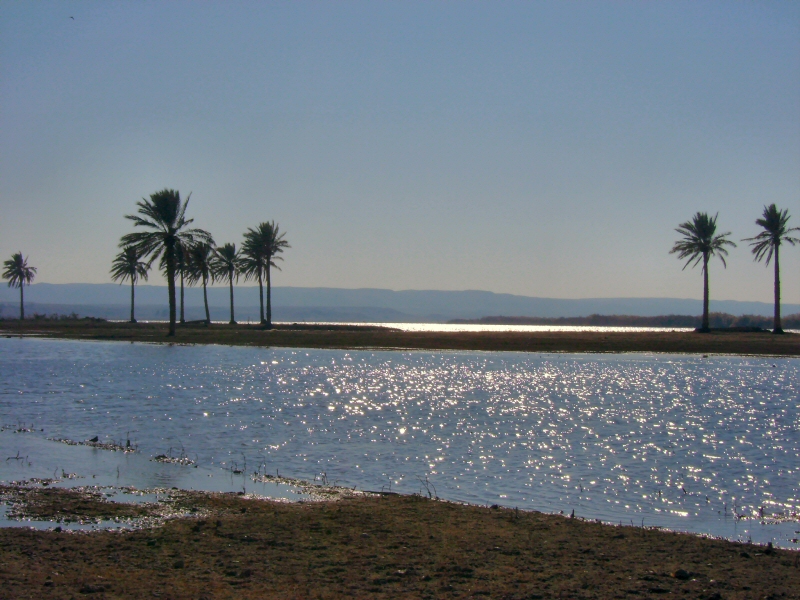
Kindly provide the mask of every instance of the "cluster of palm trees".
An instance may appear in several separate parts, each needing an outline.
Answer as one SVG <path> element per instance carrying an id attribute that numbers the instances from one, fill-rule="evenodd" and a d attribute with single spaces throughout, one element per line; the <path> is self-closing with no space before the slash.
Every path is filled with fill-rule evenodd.
<path id="1" fill-rule="evenodd" d="M 711 218 L 707 213 L 697 212 L 691 220 L 680 224 L 676 230 L 683 237 L 674 244 L 669 253 L 677 253 L 680 260 L 687 259 L 684 269 L 691 264 L 694 268 L 701 261 L 704 280 L 703 315 L 700 332 L 709 332 L 709 285 L 708 266 L 710 258 L 716 254 L 726 266 L 727 247 L 736 247 L 736 244 L 728 239 L 730 232 L 718 233 L 716 223 L 718 214 Z M 763 230 L 756 236 L 742 240 L 750 243 L 754 259 L 760 263 L 764 258 L 767 266 L 774 257 L 774 304 L 773 333 L 782 334 L 780 307 L 780 276 L 779 249 L 783 242 L 793 245 L 800 243 L 800 239 L 792 236 L 793 232 L 800 231 L 799 227 L 788 227 L 789 216 L 788 209 L 779 210 L 774 203 L 764 207 L 762 215 L 756 222 Z"/>
<path id="2" fill-rule="evenodd" d="M 131 322 L 135 322 L 134 308 L 136 283 L 141 279 L 145 280 L 153 263 L 158 260 L 160 269 L 167 279 L 169 298 L 169 336 L 175 336 L 177 317 L 176 276 L 180 283 L 180 322 L 184 324 L 184 285 L 203 284 L 206 325 L 211 323 L 206 289 L 208 284 L 217 281 L 227 281 L 230 291 L 230 323 L 235 324 L 233 283 L 243 276 L 245 280 L 257 280 L 259 284 L 261 323 L 268 329 L 272 328 L 271 309 L 271 268 L 279 268 L 276 262 L 282 260 L 281 253 L 290 246 L 274 221 L 260 223 L 257 227 L 246 231 L 241 249 L 237 251 L 235 244 L 229 243 L 217 248 L 210 233 L 202 229 L 189 227 L 193 221 L 185 216 L 191 194 L 183 202 L 177 190 L 164 189 L 137 203 L 137 214 L 125 216 L 137 227 L 142 227 L 146 231 L 136 231 L 122 236 L 120 244 L 121 252 L 113 259 L 111 272 L 112 280 L 122 282 L 129 280 L 131 284 Z M 267 288 L 266 312 L 264 305 L 264 281 Z"/>
<path id="3" fill-rule="evenodd" d="M 135 285 L 140 280 L 147 280 L 149 270 L 156 259 L 168 282 L 169 302 L 169 335 L 174 337 L 176 329 L 176 275 L 180 281 L 180 322 L 184 323 L 184 285 L 203 284 L 206 324 L 210 324 L 207 290 L 208 284 L 217 281 L 227 281 L 230 291 L 230 323 L 235 324 L 233 283 L 240 278 L 259 281 L 260 321 L 268 329 L 272 327 L 271 302 L 271 268 L 279 268 L 275 261 L 282 261 L 281 253 L 290 246 L 274 221 L 260 223 L 255 229 L 247 228 L 241 250 L 229 242 L 217 248 L 210 233 L 201 229 L 189 227 L 194 220 L 185 218 L 190 195 L 183 202 L 177 190 L 164 189 L 137 203 L 137 214 L 125 217 L 146 230 L 125 234 L 120 241 L 121 252 L 112 261 L 111 280 L 131 283 L 131 322 L 135 322 Z M 728 237 L 731 232 L 717 233 L 717 217 L 698 211 L 691 220 L 680 224 L 676 230 L 682 237 L 669 252 L 687 260 L 683 268 L 701 263 L 704 280 L 702 331 L 709 332 L 709 260 L 716 255 L 726 265 L 727 247 L 737 247 Z M 792 233 L 800 231 L 800 227 L 788 227 L 789 212 L 773 204 L 764 207 L 762 215 L 755 223 L 763 229 L 756 236 L 742 240 L 750 243 L 756 261 L 774 262 L 774 308 L 773 333 L 782 333 L 780 307 L 780 274 L 779 251 L 783 243 L 794 245 L 800 242 Z M 27 258 L 19 251 L 3 263 L 3 278 L 8 280 L 8 286 L 20 288 L 20 319 L 24 319 L 24 287 L 31 284 L 36 274 L 36 268 L 28 265 Z M 265 281 L 267 290 L 266 311 L 263 290 Z"/>

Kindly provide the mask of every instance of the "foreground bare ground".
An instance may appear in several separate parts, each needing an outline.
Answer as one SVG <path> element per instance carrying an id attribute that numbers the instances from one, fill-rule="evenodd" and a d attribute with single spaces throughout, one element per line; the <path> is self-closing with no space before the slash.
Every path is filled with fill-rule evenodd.
<path id="1" fill-rule="evenodd" d="M 630 598 L 667 597 L 723 599 L 800 598 L 800 569 L 796 552 L 698 538 L 694 536 L 629 527 L 617 527 L 540 513 L 459 505 L 412 496 L 380 496 L 325 503 L 286 504 L 224 495 L 196 495 L 188 500 L 202 516 L 171 521 L 159 528 L 132 532 L 96 532 L 87 534 L 19 529 L 0 529 L 0 598 L 452 598 Z M 65 496 L 61 507 L 50 489 L 47 504 L 63 516 L 71 512 L 92 513 L 92 504 Z"/>
<path id="2" fill-rule="evenodd" d="M 780 356 L 800 356 L 800 334 L 775 335 L 768 333 L 717 332 L 705 334 L 690 332 L 682 333 L 669 331 L 657 332 L 484 332 L 477 333 L 406 332 L 385 328 L 351 327 L 347 328 L 286 326 L 267 331 L 257 326 L 241 325 L 190 325 L 179 327 L 175 338 L 167 338 L 164 324 L 138 324 L 80 321 L 51 321 L 41 320 L 24 322 L 8 320 L 0 322 L 0 335 L 36 335 L 57 338 L 200 344 L 217 344 L 274 347 L 330 348 L 358 349 L 363 348 L 545 352 L 642 352 L 773 355 Z"/>

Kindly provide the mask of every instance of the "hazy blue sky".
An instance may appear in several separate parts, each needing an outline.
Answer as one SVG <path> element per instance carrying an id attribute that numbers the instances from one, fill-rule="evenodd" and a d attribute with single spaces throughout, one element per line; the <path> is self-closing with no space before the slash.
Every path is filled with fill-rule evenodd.
<path id="1" fill-rule="evenodd" d="M 275 285 L 487 290 L 550 297 L 654 296 L 701 297 L 700 269 L 686 270 L 668 251 L 676 238 L 674 228 L 698 210 L 719 213 L 719 225 L 737 240 L 758 233 L 754 222 L 767 202 L 789 208 L 800 227 L 800 5 L 796 2 L 177 2 L 4 2 L 0 13 L 0 257 L 22 249 L 45 282 L 107 282 L 109 267 L 136 201 L 166 186 L 193 193 L 189 213 L 221 243 L 240 242 L 244 229 L 266 219 L 278 221 L 292 245 Z M 771 301 L 771 270 L 753 262 L 748 248 L 740 243 L 725 270 L 716 262 L 710 272 L 713 298 Z M 787 248 L 783 256 L 784 301 L 800 303 L 800 248 Z"/>

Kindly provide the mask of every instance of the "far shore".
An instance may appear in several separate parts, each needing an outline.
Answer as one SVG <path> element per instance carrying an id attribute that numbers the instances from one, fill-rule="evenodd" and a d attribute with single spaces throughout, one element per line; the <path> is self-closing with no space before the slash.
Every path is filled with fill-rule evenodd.
<path id="1" fill-rule="evenodd" d="M 176 336 L 168 337 L 166 323 L 124 323 L 87 319 L 67 319 L 59 320 L 35 319 L 22 322 L 15 320 L 0 320 L 0 336 L 30 336 L 67 339 L 189 344 L 216 344 L 244 346 L 362 350 L 377 349 L 398 350 L 534 352 L 614 353 L 631 352 L 789 356 L 800 356 L 800 335 L 790 333 L 775 335 L 769 332 L 751 332 L 718 330 L 707 333 L 669 331 L 629 331 L 475 332 L 411 332 L 378 326 L 281 324 L 269 331 L 258 325 L 237 325 L 192 323 L 178 326 Z"/>

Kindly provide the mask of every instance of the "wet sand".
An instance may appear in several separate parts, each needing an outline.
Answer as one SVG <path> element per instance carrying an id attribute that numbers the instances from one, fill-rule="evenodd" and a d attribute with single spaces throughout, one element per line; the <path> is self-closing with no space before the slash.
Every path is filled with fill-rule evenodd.
<path id="1" fill-rule="evenodd" d="M 248 499 L 232 494 L 188 493 L 180 502 L 197 516 L 172 520 L 160 527 L 136 531 L 76 533 L 7 528 L 0 531 L 0 597 L 185 598 L 593 598 L 672 597 L 723 599 L 800 598 L 800 553 L 641 528 L 599 524 L 565 516 L 448 503 L 417 496 L 378 496 L 295 504 Z M 46 490 L 48 511 L 103 514 L 102 501 L 77 498 L 66 491 Z"/>
<path id="2" fill-rule="evenodd" d="M 737 332 L 717 331 L 706 333 L 664 331 L 654 332 L 410 332 L 381 327 L 283 325 L 269 331 L 255 325 L 212 325 L 207 327 L 201 324 L 179 326 L 175 337 L 167 338 L 167 326 L 163 324 L 139 324 L 78 321 L 9 321 L 0 321 L 0 335 L 26 335 L 73 339 L 196 344 L 215 344 L 272 347 L 364 349 L 470 350 L 481 351 L 548 352 L 642 352 L 800 356 L 800 334 L 774 335 L 768 332 Z"/>

